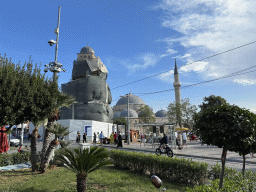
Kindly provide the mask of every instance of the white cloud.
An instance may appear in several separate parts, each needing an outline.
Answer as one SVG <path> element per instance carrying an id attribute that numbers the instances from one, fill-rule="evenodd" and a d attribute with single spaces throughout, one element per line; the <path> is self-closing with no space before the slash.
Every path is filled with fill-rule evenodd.
<path id="1" fill-rule="evenodd" d="M 251 108 L 250 110 L 251 112 L 256 113 L 256 108 Z"/>
<path id="2" fill-rule="evenodd" d="M 156 9 L 161 9 L 166 13 L 166 17 L 163 17 L 162 26 L 178 31 L 182 35 L 178 37 L 167 37 L 164 39 L 158 41 L 166 42 L 169 46 L 169 48 L 173 48 L 173 43 L 180 43 L 180 45 L 184 46 L 187 52 L 182 59 L 189 63 L 191 61 L 196 61 L 209 56 L 220 53 L 239 46 L 255 41 L 256 19 L 256 1 L 254 0 L 198 0 L 178 0 L 180 1 L 163 0 L 161 4 L 156 7 Z M 256 51 L 252 44 L 208 59 L 199 64 L 197 63 L 183 67 L 180 71 L 189 72 L 195 71 L 204 79 L 223 76 L 246 68 L 252 66 L 256 58 Z M 256 84 L 256 77 L 251 73 L 247 73 L 249 74 L 232 77 L 227 79 L 239 84 L 248 85 Z"/>
<path id="3" fill-rule="evenodd" d="M 166 82 L 173 82 L 174 76 L 174 70 L 171 70 L 167 72 L 160 75 L 159 76 L 158 78 L 163 81 Z"/>
<path id="4" fill-rule="evenodd" d="M 197 72 L 201 72 L 205 71 L 206 67 L 208 64 L 208 62 L 197 62 L 190 65 L 187 65 L 180 67 L 180 71 L 189 72 L 193 72 L 191 71 Z"/>
<path id="5" fill-rule="evenodd" d="M 244 79 L 236 79 L 233 81 L 243 85 L 251 85 L 256 84 L 256 82 L 252 80 Z"/>
<path id="6" fill-rule="evenodd" d="M 131 71 L 134 72 L 139 70 L 143 70 L 148 68 L 151 67 L 155 66 L 159 59 L 155 54 L 149 53 L 145 53 L 143 54 L 138 56 L 134 58 L 124 60 L 122 59 L 121 58 L 119 62 Z"/>

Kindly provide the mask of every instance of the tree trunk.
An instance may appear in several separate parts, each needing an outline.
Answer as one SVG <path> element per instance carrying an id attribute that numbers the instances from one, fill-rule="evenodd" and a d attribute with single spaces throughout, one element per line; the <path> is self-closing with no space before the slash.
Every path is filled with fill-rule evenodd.
<path id="1" fill-rule="evenodd" d="M 49 164 L 48 162 L 49 156 L 54 148 L 58 143 L 57 139 L 53 139 L 55 140 L 52 140 L 45 154 L 44 158 L 41 163 L 40 168 L 40 172 L 43 173 L 45 172 L 47 167 Z"/>
<path id="2" fill-rule="evenodd" d="M 85 192 L 83 191 L 87 190 L 87 185 L 86 181 L 87 175 L 85 172 L 81 172 L 76 175 L 77 177 L 77 192 Z"/>
<path id="3" fill-rule="evenodd" d="M 245 162 L 246 158 L 245 160 L 245 155 L 243 155 L 243 165 L 242 174 L 244 177 L 245 169 Z"/>
<path id="4" fill-rule="evenodd" d="M 222 163 L 222 171 L 220 177 L 219 189 L 221 189 L 223 186 L 223 182 L 225 170 L 225 163 L 226 159 L 227 149 L 224 147 L 223 146 L 222 159 L 221 157 Z"/>
<path id="5" fill-rule="evenodd" d="M 37 142 L 38 132 L 38 128 L 36 127 L 33 131 L 31 138 L 31 158 L 32 172 L 36 171 L 37 155 L 37 147 L 36 149 Z"/>
<path id="6" fill-rule="evenodd" d="M 43 168 L 42 165 L 44 164 L 43 161 L 44 163 L 45 155 L 46 153 L 48 148 L 51 141 L 52 136 L 53 134 L 46 129 L 45 133 L 43 146 L 42 151 L 41 161 L 40 170 L 44 169 Z M 52 122 L 51 124 L 48 123 L 47 127 L 52 126 Z"/>

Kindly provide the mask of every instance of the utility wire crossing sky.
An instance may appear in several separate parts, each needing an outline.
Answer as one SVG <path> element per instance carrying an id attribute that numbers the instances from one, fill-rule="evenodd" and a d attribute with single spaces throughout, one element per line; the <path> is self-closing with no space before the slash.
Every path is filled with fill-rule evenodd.
<path id="1" fill-rule="evenodd" d="M 42 74 L 45 65 L 55 60 L 55 46 L 49 46 L 47 42 L 51 39 L 56 40 L 54 30 L 57 26 L 58 14 L 58 6 L 61 6 L 59 42 L 58 49 L 58 62 L 62 64 L 66 72 L 59 73 L 58 87 L 70 81 L 72 73 L 73 61 L 77 59 L 77 53 L 88 44 L 95 52 L 106 66 L 109 72 L 107 81 L 111 89 L 113 100 L 111 106 L 115 105 L 120 96 L 129 93 L 136 94 L 142 98 L 146 104 L 153 108 L 154 112 L 165 108 L 175 100 L 173 83 L 175 78 L 173 73 L 175 57 L 179 68 L 181 87 L 181 98 L 189 98 L 192 105 L 198 105 L 203 102 L 203 98 L 212 95 L 221 96 L 229 102 L 256 112 L 255 99 L 256 78 L 254 69 L 256 57 L 255 50 L 256 10 L 256 2 L 252 0 L 215 0 L 209 1 L 193 0 L 189 1 L 185 0 L 173 1 L 164 0 L 118 1 L 85 1 L 79 0 L 75 1 L 27 0 L 25 5 L 23 1 L 14 0 L 2 1 L 2 9 L 0 15 L 1 35 L 0 52 L 2 56 L 6 53 L 7 58 L 11 57 L 13 62 L 22 64 L 29 59 L 30 55 L 34 63 L 41 63 Z M 46 77 L 52 77 L 52 72 L 47 72 Z"/>

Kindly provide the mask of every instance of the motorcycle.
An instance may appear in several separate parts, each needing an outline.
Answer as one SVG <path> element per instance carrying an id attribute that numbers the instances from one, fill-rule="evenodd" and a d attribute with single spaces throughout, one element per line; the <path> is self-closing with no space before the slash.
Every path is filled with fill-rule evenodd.
<path id="1" fill-rule="evenodd" d="M 173 152 L 171 148 L 169 148 L 168 144 L 165 144 L 165 148 L 161 147 L 161 143 L 159 147 L 160 148 L 157 148 L 155 152 L 158 156 L 162 154 L 167 154 L 167 156 L 172 158 L 173 156 Z"/>

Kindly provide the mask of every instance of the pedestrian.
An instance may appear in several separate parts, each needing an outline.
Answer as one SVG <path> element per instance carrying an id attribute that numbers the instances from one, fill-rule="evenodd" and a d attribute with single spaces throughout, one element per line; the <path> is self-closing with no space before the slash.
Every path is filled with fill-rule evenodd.
<path id="1" fill-rule="evenodd" d="M 118 143 L 117 147 L 123 147 L 122 142 L 122 138 L 120 133 L 119 132 L 118 139 Z"/>
<path id="2" fill-rule="evenodd" d="M 178 147 L 178 149 L 182 150 L 181 140 L 181 136 L 180 132 L 179 132 L 176 139 L 176 143 Z"/>
<path id="3" fill-rule="evenodd" d="M 86 133 L 84 133 L 83 138 L 83 143 L 86 143 Z"/>
<path id="4" fill-rule="evenodd" d="M 31 134 L 29 132 L 28 135 L 28 142 L 31 137 Z"/>
<path id="5" fill-rule="evenodd" d="M 102 130 L 99 136 L 100 140 L 100 145 L 102 145 L 104 137 Z"/>
<path id="6" fill-rule="evenodd" d="M 117 144 L 117 133 L 115 131 L 114 138 L 114 143 Z"/>
<path id="7" fill-rule="evenodd" d="M 76 141 L 79 145 L 80 141 L 80 134 L 78 130 L 77 132 Z"/>
<path id="8" fill-rule="evenodd" d="M 96 133 L 94 131 L 94 136 L 93 143 L 96 144 Z"/>
<path id="9" fill-rule="evenodd" d="M 110 136 L 110 144 L 113 144 L 114 142 L 114 136 L 113 131 Z"/>
<path id="10" fill-rule="evenodd" d="M 140 149 L 141 147 L 142 141 L 144 143 L 144 147 L 145 147 L 144 136 L 145 135 L 141 134 L 140 143 Z"/>
<path id="11" fill-rule="evenodd" d="M 182 133 L 183 141 L 183 145 L 188 145 L 187 142 L 187 136 L 185 132 Z"/>

